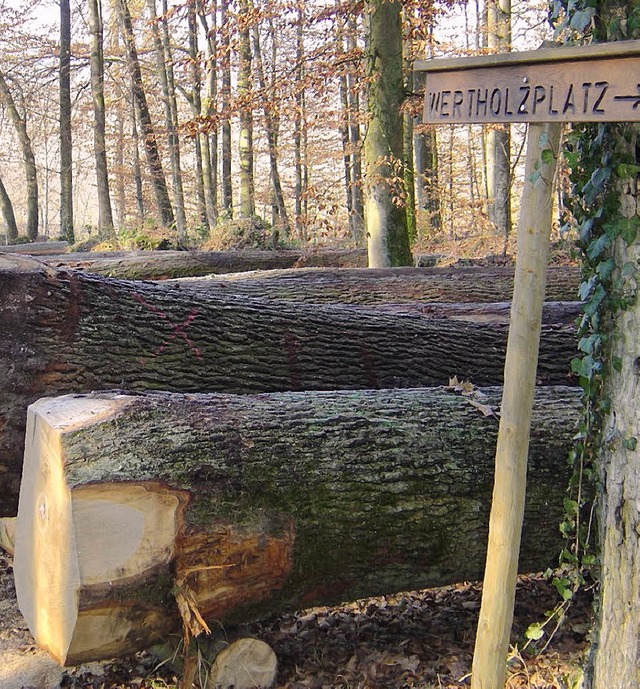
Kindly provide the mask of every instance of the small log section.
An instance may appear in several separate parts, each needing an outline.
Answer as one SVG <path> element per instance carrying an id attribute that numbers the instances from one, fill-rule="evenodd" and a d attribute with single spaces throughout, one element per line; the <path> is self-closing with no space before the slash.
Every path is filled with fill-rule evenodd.
<path id="1" fill-rule="evenodd" d="M 126 279 L 161 279 L 256 270 L 281 269 L 299 267 L 366 267 L 367 257 L 365 250 L 325 250 L 314 252 L 287 250 L 276 251 L 258 250 L 217 252 L 199 251 L 145 251 L 99 252 L 78 252 L 42 258 L 52 267 L 81 270 L 95 274 Z"/>
<path id="2" fill-rule="evenodd" d="M 235 395 L 205 395 L 92 393 L 39 400 L 29 408 L 25 465 L 16 530 L 15 575 L 19 606 L 36 640 L 62 663 L 71 664 L 128 653 L 156 642 L 181 623 L 173 591 L 182 610 L 224 623 L 246 620 L 303 604 L 324 603 L 479 578 L 483 568 L 497 423 L 490 410 L 498 405 L 502 390 L 492 387 L 464 396 L 451 389 L 426 389 Z M 571 446 L 580 403 L 579 389 L 552 386 L 538 390 L 532 434 L 530 480 L 521 571 L 534 571 L 552 564 L 561 545 L 557 526 L 569 472 L 564 458 Z"/>
<path id="3" fill-rule="evenodd" d="M 344 268 L 339 270 L 328 268 L 300 268 L 293 270 L 254 271 L 246 273 L 233 273 L 211 277 L 184 278 L 168 281 L 169 284 L 195 290 L 225 292 L 242 296 L 314 303 L 379 304 L 392 302 L 438 302 L 457 303 L 510 301 L 513 293 L 514 270 L 510 268 L 458 267 L 452 268 L 407 268 L 373 269 Z M 573 266 L 551 267 L 549 271 L 547 297 L 549 301 L 576 301 L 580 279 L 578 268 Z"/>
<path id="4" fill-rule="evenodd" d="M 179 392 L 217 392 L 244 393 L 295 390 L 373 389 L 443 385 L 454 375 L 478 385 L 501 384 L 507 333 L 506 323 L 475 323 L 442 319 L 427 319 L 411 314 L 382 313 L 348 306 L 276 302 L 224 294 L 198 293 L 154 283 L 125 281 L 53 269 L 33 259 L 0 254 L 0 391 L 0 516 L 15 515 L 24 444 L 27 405 L 42 396 L 114 388 L 134 390 L 157 389 Z M 542 384 L 566 384 L 571 381 L 570 362 L 577 346 L 574 326 L 551 324 L 544 326 L 538 377 Z"/>

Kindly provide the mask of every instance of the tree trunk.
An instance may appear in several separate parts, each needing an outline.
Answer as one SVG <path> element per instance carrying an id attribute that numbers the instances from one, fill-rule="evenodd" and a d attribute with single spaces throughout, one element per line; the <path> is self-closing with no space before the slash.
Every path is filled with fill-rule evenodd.
<path id="1" fill-rule="evenodd" d="M 285 268 L 300 266 L 363 267 L 366 263 L 366 252 L 362 250 L 331 250 L 315 253 L 308 253 L 292 250 L 273 251 L 255 250 L 219 252 L 149 251 L 100 253 L 96 252 L 79 252 L 48 257 L 41 259 L 54 267 L 77 270 L 126 279 L 163 280 L 169 278 Z"/>
<path id="2" fill-rule="evenodd" d="M 206 63 L 205 98 L 201 111 L 201 116 L 208 119 L 210 130 L 200 135 L 203 160 L 203 173 L 208 223 L 210 230 L 215 229 L 218 219 L 217 187 L 218 183 L 218 125 L 214 116 L 218 96 L 217 85 L 217 67 L 218 59 L 216 42 L 217 20 L 217 0 L 206 5 L 200 0 L 196 0 L 198 17 L 200 21 L 207 45 Z M 212 25 L 210 28 L 207 16 L 207 6 L 212 18 Z"/>
<path id="3" fill-rule="evenodd" d="M 187 4 L 189 68 L 191 85 L 191 91 L 188 98 L 191 105 L 193 117 L 198 119 L 202 113 L 202 80 L 198 42 L 198 25 L 196 13 L 196 0 L 190 0 Z M 196 170 L 195 179 L 195 185 L 199 223 L 208 233 L 210 229 L 207 211 L 207 204 L 205 190 L 202 138 L 200 132 L 197 130 L 193 138 Z"/>
<path id="4" fill-rule="evenodd" d="M 251 218 L 255 213 L 254 165 L 253 136 L 253 101 L 251 93 L 252 87 L 252 54 L 250 34 L 251 15 L 251 6 L 249 0 L 240 0 L 240 15 L 239 20 L 242 25 L 239 29 L 238 81 L 237 86 L 240 111 L 239 154 L 240 214 L 244 218 Z"/>
<path id="5" fill-rule="evenodd" d="M 0 515 L 14 511 L 21 465 L 26 405 L 44 395 L 113 388 L 242 393 L 293 390 L 322 390 L 427 386 L 444 384 L 454 375 L 480 385 L 501 384 L 507 331 L 505 324 L 436 320 L 390 314 L 338 305 L 295 304 L 200 293 L 157 284 L 121 281 L 73 272 L 55 271 L 32 259 L 0 254 L 0 319 L 8 333 L 0 342 L 0 389 L 6 392 L 0 400 Z M 544 327 L 538 376 L 542 384 L 564 384 L 571 380 L 569 370 L 575 347 L 575 330 L 572 326 L 552 325 Z"/>
<path id="6" fill-rule="evenodd" d="M 278 230 L 282 230 L 283 236 L 288 239 L 292 234 L 284 198 L 278 166 L 277 127 L 270 103 L 267 92 L 267 86 L 260 42 L 259 25 L 254 25 L 253 30 L 253 42 L 256 68 L 261 94 L 260 100 L 263 104 L 263 110 L 270 165 L 270 173 L 272 185 L 272 191 L 275 202 Z"/>
<path id="7" fill-rule="evenodd" d="M 369 23 L 367 46 L 368 109 L 369 119 L 364 145 L 364 153 L 366 164 L 365 197 L 365 210 L 370 267 L 377 268 L 412 264 L 407 227 L 406 208 L 403 204 L 402 144 L 403 140 L 402 116 L 399 110 L 404 98 L 404 88 L 402 70 L 402 52 L 401 3 L 395 0 L 370 0 L 366 3 Z"/>
<path id="8" fill-rule="evenodd" d="M 360 129 L 361 110 L 360 105 L 360 92 L 363 80 L 353 67 L 347 74 L 348 119 L 349 138 L 351 153 L 351 201 L 354 223 L 354 230 L 358 238 L 358 243 L 361 244 L 365 236 L 364 219 L 364 205 L 362 183 L 362 141 Z M 346 38 L 348 51 L 355 54 L 358 49 L 357 36 L 359 35 L 358 18 L 351 12 L 347 18 L 347 27 Z"/>
<path id="9" fill-rule="evenodd" d="M 204 618 L 225 622 L 245 620 L 301 604 L 326 603 L 478 578 L 482 572 L 497 426 L 496 418 L 484 415 L 477 405 L 498 408 L 500 389 L 476 390 L 472 398 L 443 388 L 428 390 L 336 392 L 247 396 L 96 393 L 41 400 L 30 408 L 25 466 L 16 531 L 15 576 L 19 605 L 37 641 L 63 663 L 72 664 L 131 652 L 157 641 L 180 622 L 175 597 L 193 633 L 195 610 Z M 565 458 L 571 447 L 581 391 L 562 387 L 540 390 L 537 396 L 522 572 L 541 570 L 554 562 L 562 539 L 557 528 L 569 474 Z"/>
<path id="10" fill-rule="evenodd" d="M 195 290 L 217 290 L 238 295 L 262 298 L 313 303 L 345 303 L 365 305 L 385 303 L 419 302 L 427 310 L 432 302 L 466 303 L 473 302 L 496 302 L 510 300 L 513 292 L 514 269 L 499 268 L 495 269 L 476 268 L 450 269 L 446 268 L 332 269 L 295 268 L 282 270 L 256 271 L 246 274 L 224 274 L 196 279 L 177 280 L 175 284 Z M 552 301 L 575 301 L 580 278 L 578 269 L 549 268 L 546 298 Z M 135 277 L 140 280 L 143 275 L 133 276 L 112 272 L 105 266 L 100 272 L 118 277 Z M 70 267 L 82 267 L 82 265 L 66 264 Z"/>
<path id="11" fill-rule="evenodd" d="M 303 241 L 307 241 L 307 219 L 304 213 L 303 195 L 305 190 L 304 179 L 302 140 L 302 134 L 305 123 L 304 101 L 305 85 L 304 76 L 305 72 L 304 59 L 304 28 L 306 24 L 305 7 L 303 3 L 299 3 L 297 8 L 296 35 L 295 70 L 294 74 L 295 82 L 295 106 L 293 120 L 294 167 L 294 205 L 296 236 Z"/>
<path id="12" fill-rule="evenodd" d="M 36 163 L 31 142 L 26 125 L 26 117 L 20 115 L 4 75 L 0 69 L 0 100 L 6 109 L 10 119 L 15 128 L 22 151 L 25 170 L 27 193 L 27 237 L 32 241 L 36 241 L 38 233 L 38 188 Z"/>
<path id="13" fill-rule="evenodd" d="M 73 170 L 72 147 L 71 98 L 71 17 L 70 0 L 60 0 L 60 40 L 59 73 L 60 100 L 59 107 L 60 142 L 60 233 L 69 243 L 74 244 L 73 197 Z"/>
<path id="14" fill-rule="evenodd" d="M 142 129 L 144 146 L 155 195 L 158 210 L 162 224 L 166 227 L 172 227 L 175 221 L 167 187 L 154 129 L 151 118 L 144 89 L 141 70 L 136 47 L 130 11 L 126 0 L 118 0 L 117 5 L 118 11 L 123 28 L 123 35 L 125 43 L 128 63 L 131 74 L 133 94 Z"/>
<path id="15" fill-rule="evenodd" d="M 157 72 L 160 82 L 165 115 L 165 123 L 167 134 L 167 144 L 170 162 L 177 235 L 179 240 L 184 240 L 186 236 L 185 200 L 183 187 L 181 166 L 180 145 L 178 130 L 178 114 L 173 67 L 173 58 L 171 49 L 166 6 L 162 6 L 162 18 L 158 21 L 156 9 L 156 0 L 147 0 L 147 6 L 149 10 L 151 19 L 150 23 L 155 51 Z"/>
<path id="16" fill-rule="evenodd" d="M 233 216 L 232 169 L 232 152 L 230 110 L 231 84 L 230 28 L 229 7 L 230 0 L 221 0 L 221 38 L 222 50 L 221 69 L 222 73 L 221 88 L 221 102 L 222 112 L 221 116 L 222 122 L 221 126 L 222 136 L 221 149 L 222 195 L 222 204 L 224 212 L 229 219 Z"/>
<path id="17" fill-rule="evenodd" d="M 0 179 L 0 207 L 7 229 L 6 240 L 7 238 L 7 244 L 15 241 L 18 237 L 18 229 L 14 212 L 13 205 L 1 177 Z"/>
<path id="18" fill-rule="evenodd" d="M 640 301 L 636 297 L 627 299 L 609 322 L 608 349 L 604 357 L 606 374 L 602 388 L 590 403 L 603 406 L 607 410 L 601 423 L 605 433 L 596 442 L 599 492 L 597 500 L 600 558 L 600 593 L 590 661 L 586 675 L 586 686 L 592 689 L 634 689 L 640 685 L 640 667 L 637 660 L 640 655 L 640 586 L 638 565 L 640 561 L 640 508 L 637 497 L 640 493 L 639 439 L 640 433 Z M 613 282 L 618 295 L 636 295 L 640 281 L 640 241 L 637 236 L 629 244 L 619 236 L 606 254 L 616 262 Z M 622 198 L 618 217 L 608 215 L 606 221 L 638 222 L 640 211 L 638 195 L 638 178 L 636 174 L 619 184 Z M 624 132 L 615 132 L 620 136 L 617 163 L 622 159 L 640 162 L 637 144 L 640 138 L 637 125 Z"/>
<path id="19" fill-rule="evenodd" d="M 90 57 L 91 89 L 93 102 L 94 120 L 94 152 L 96 172 L 96 184 L 98 200 L 98 229 L 100 233 L 110 236 L 114 234 L 114 227 L 109 187 L 105 132 L 106 124 L 106 113 L 104 91 L 103 23 L 102 18 L 102 8 L 100 0 L 88 0 L 88 20 L 91 39 Z"/>
<path id="20" fill-rule="evenodd" d="M 487 166 L 486 175 L 489 218 L 503 236 L 506 242 L 511 230 L 510 191 L 511 187 L 510 156 L 510 130 L 508 124 L 490 127 L 486 137 L 486 156 Z M 490 0 L 487 4 L 487 45 L 490 50 L 500 53 L 510 50 L 511 42 L 511 0 Z"/>

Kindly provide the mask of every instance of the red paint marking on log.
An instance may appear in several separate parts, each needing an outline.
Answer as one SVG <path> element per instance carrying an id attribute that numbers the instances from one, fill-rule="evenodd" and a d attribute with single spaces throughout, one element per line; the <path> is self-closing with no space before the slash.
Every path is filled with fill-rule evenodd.
<path id="1" fill-rule="evenodd" d="M 365 342 L 359 342 L 359 348 L 362 359 L 363 366 L 367 379 L 368 386 L 373 389 L 379 389 L 380 387 L 376 373 L 376 369 L 373 358 L 369 349 Z"/>
<path id="2" fill-rule="evenodd" d="M 152 356 L 158 356 L 163 352 L 171 341 L 179 337 L 183 339 L 197 358 L 202 358 L 202 352 L 188 336 L 185 332 L 189 326 L 195 319 L 200 311 L 193 309 L 182 323 L 172 325 L 172 332 L 154 352 Z M 171 319 L 169 315 L 148 302 L 139 293 L 133 292 L 134 299 L 164 320 L 171 323 Z"/>
<path id="3" fill-rule="evenodd" d="M 302 390 L 302 382 L 299 369 L 297 352 L 298 354 L 299 343 L 295 337 L 291 332 L 287 331 L 284 334 L 284 342 L 287 354 L 287 358 L 290 374 L 290 378 L 292 390 Z"/>

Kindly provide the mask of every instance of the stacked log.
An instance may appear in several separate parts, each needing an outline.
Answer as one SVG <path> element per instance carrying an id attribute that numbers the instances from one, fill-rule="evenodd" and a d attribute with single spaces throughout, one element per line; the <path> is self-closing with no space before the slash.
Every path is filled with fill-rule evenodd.
<path id="1" fill-rule="evenodd" d="M 127 653 L 154 643 L 184 621 L 197 629 L 199 620 L 238 621 L 306 603 L 324 603 L 481 577 L 484 560 L 500 390 L 467 388 L 287 393 L 236 396 L 223 394 L 205 395 L 92 393 L 40 400 L 30 407 L 24 470 L 16 535 L 15 577 L 20 606 L 37 641 L 64 664 Z M 565 459 L 572 444 L 580 394 L 576 389 L 549 386 L 538 390 L 532 427 L 528 498 L 520 570 L 534 571 L 552 564 L 560 546 L 559 522 L 568 475 Z"/>
<path id="2" fill-rule="evenodd" d="M 42 396 L 112 388 L 198 392 L 250 393 L 295 390 L 319 390 L 397 388 L 443 385 L 454 375 L 480 386 L 501 384 L 507 329 L 506 323 L 467 322 L 445 318 L 427 319 L 415 314 L 397 314 L 351 306 L 292 303 L 227 294 L 217 290 L 199 292 L 161 284 L 125 281 L 52 268 L 31 259 L 0 254 L 0 322 L 4 331 L 0 343 L 0 432 L 0 514 L 15 515 L 22 461 L 27 405 Z M 570 362 L 575 350 L 575 330 L 572 325 L 552 323 L 544 326 L 538 375 L 540 383 L 557 385 L 571 383 Z"/>

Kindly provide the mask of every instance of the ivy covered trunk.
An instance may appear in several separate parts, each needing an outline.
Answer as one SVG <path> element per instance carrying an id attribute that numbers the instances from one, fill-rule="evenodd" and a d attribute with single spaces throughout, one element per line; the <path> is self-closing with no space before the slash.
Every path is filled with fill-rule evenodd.
<path id="1" fill-rule="evenodd" d="M 156 393 L 134 396 L 110 392 L 42 399 L 30 407 L 24 473 L 16 531 L 15 574 L 19 605 L 37 641 L 68 664 L 132 652 L 161 638 L 183 618 L 196 631 L 195 614 L 227 624 L 303 604 L 324 603 L 479 578 L 483 567 L 498 421 L 492 413 L 500 403 L 501 389 L 467 390 L 441 389 L 283 393 L 242 396 Z M 533 421 L 528 497 L 520 571 L 542 570 L 554 562 L 561 538 L 557 526 L 568 476 L 565 457 L 572 444 L 580 394 L 575 388 L 549 387 L 538 390 Z"/>
<path id="2" fill-rule="evenodd" d="M 0 501 L 3 514 L 14 511 L 21 465 L 27 405 L 40 396 L 111 388 L 152 389 L 184 392 L 252 392 L 416 387 L 446 384 L 453 375 L 480 385 L 501 384 L 508 325 L 501 323 L 479 323 L 383 313 L 346 306 L 287 303 L 178 289 L 159 284 L 116 280 L 74 272 L 55 271 L 33 260 L 17 257 L 0 257 L 0 318 L 5 334 L 0 341 L 0 446 Z M 573 326 L 552 324 L 544 327 L 539 373 L 542 384 L 565 384 L 570 380 L 569 363 L 576 346 Z"/>
<path id="3" fill-rule="evenodd" d="M 577 471 L 585 482 L 593 471 L 594 485 L 582 487 L 577 507 L 565 518 L 565 525 L 574 526 L 572 554 L 578 556 L 579 571 L 569 569 L 578 585 L 595 560 L 599 566 L 590 572 L 599 580 L 599 599 L 590 657 L 585 674 L 585 686 L 591 689 L 628 689 L 640 687 L 640 453 L 638 445 L 640 434 L 640 259 L 638 187 L 640 180 L 639 125 L 623 123 L 576 126 L 570 136 L 567 156 L 572 169 L 572 193 L 567 202 L 576 221 L 585 279 L 580 291 L 586 302 L 580 330 L 581 359 L 573 364 L 585 392 L 586 401 L 575 458 Z M 606 0 L 553 1 L 554 16 L 571 37 L 594 42 L 608 42 L 640 38 L 640 8 L 637 3 Z M 587 540 L 589 507 L 583 496 L 595 492 L 599 540 L 596 554 Z"/>

